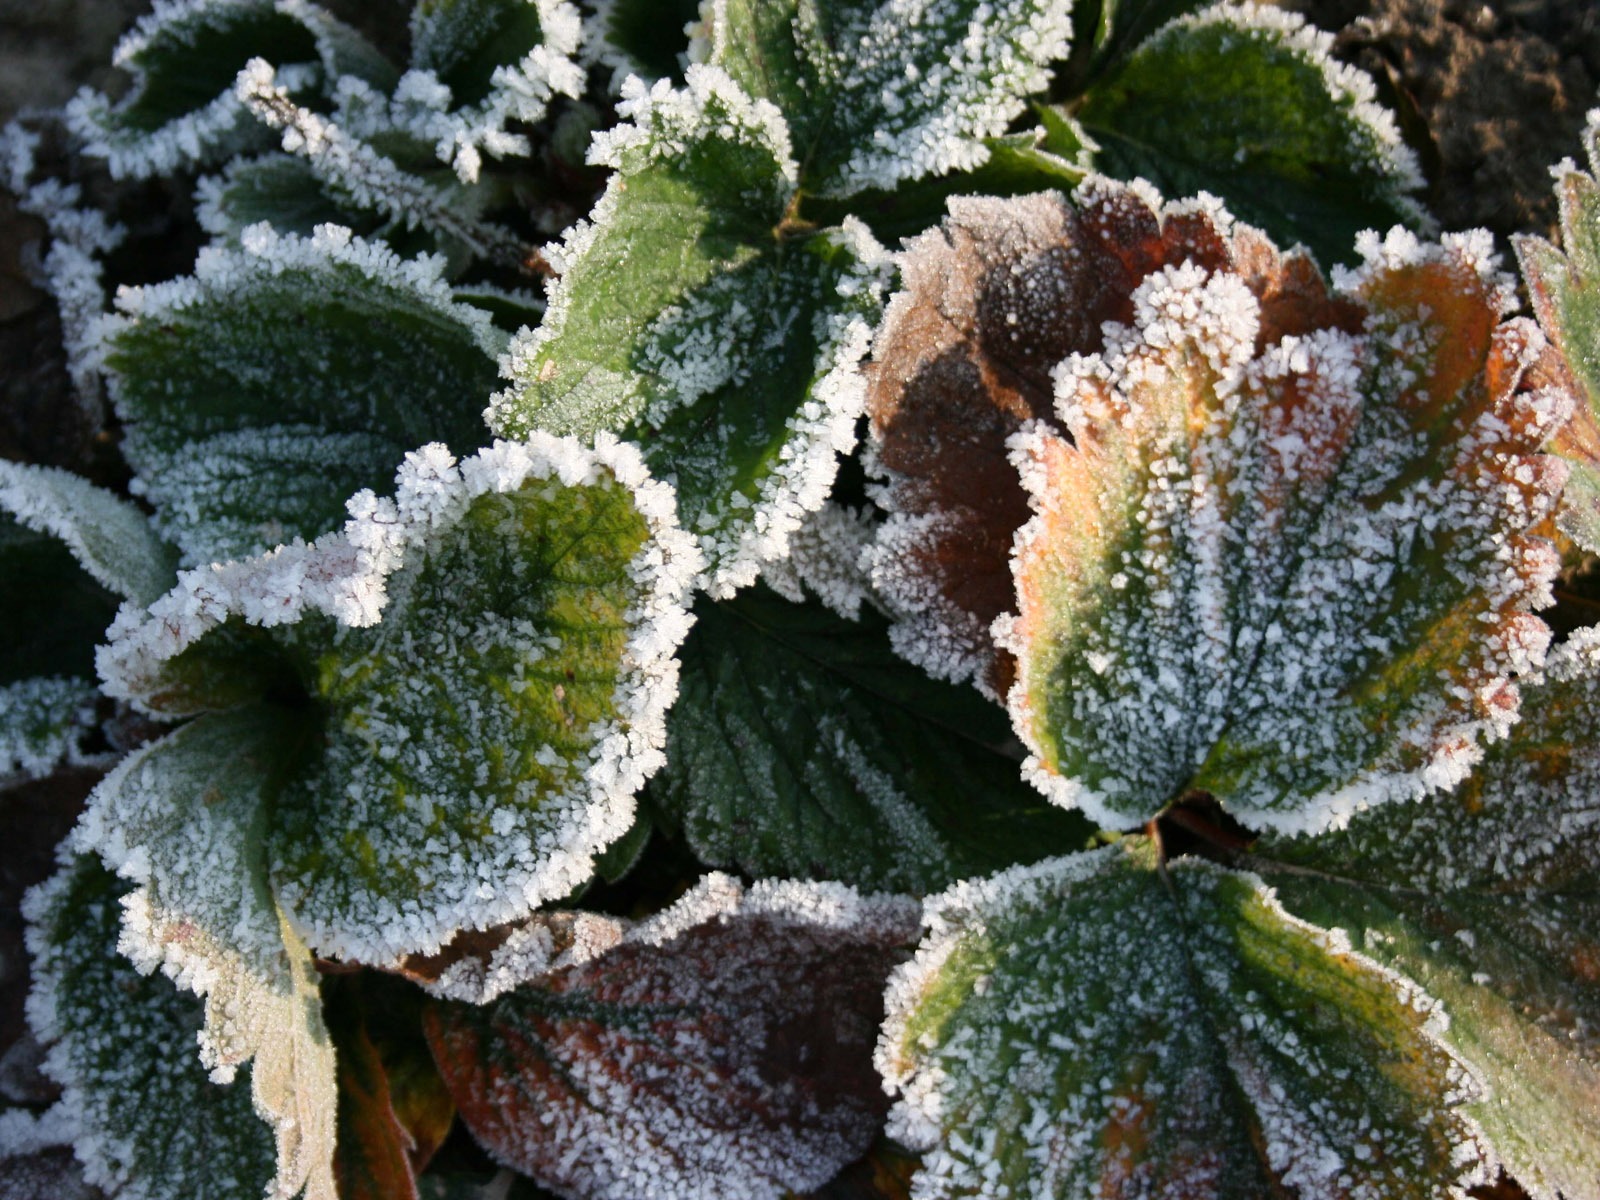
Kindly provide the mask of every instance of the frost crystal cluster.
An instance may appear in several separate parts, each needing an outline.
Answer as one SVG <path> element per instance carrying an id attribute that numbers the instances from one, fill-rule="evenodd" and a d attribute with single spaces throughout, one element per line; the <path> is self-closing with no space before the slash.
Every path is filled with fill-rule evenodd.
<path id="1" fill-rule="evenodd" d="M 41 1078 L 0 1121 L 0 1177 L 138 1200 L 408 1200 L 556 1195 L 574 1200 L 1463 1198 L 1491 1185 L 1543 1200 L 1600 1197 L 1600 626 L 1588 628 L 1600 523 L 1600 184 L 1571 161 L 1560 167 L 1561 238 L 1516 243 L 1531 318 L 1484 231 L 1439 234 L 1415 198 L 1423 172 L 1367 77 L 1334 60 L 1329 36 L 1274 8 L 1177 0 L 415 0 L 395 14 L 309 0 L 157 0 L 116 50 L 125 86 L 18 120 L 0 134 L 0 182 L 42 231 L 37 280 L 59 305 L 76 424 L 100 457 L 0 465 L 0 785 L 10 804 L 66 803 L 76 823 L 24 905 Z M 192 190 L 198 232 L 142 210 L 155 181 Z M 1600 170 L 1600 111 L 1585 149 Z"/>

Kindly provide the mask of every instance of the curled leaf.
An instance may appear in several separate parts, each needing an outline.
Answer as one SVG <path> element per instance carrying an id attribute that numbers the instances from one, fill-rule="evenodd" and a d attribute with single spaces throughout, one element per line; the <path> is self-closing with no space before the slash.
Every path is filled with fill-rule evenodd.
<path id="1" fill-rule="evenodd" d="M 690 623 L 683 598 L 701 560 L 674 522 L 672 489 L 652 480 L 634 448 L 601 437 L 593 450 L 540 434 L 526 443 L 500 443 L 459 464 L 437 443 L 407 457 L 392 500 L 358 493 L 344 532 L 249 559 L 192 571 L 146 614 L 126 609 L 99 663 L 109 690 L 155 711 L 182 713 L 237 706 L 261 698 L 309 717 L 311 734 L 276 791 L 267 839 L 274 892 L 318 951 L 383 964 L 410 953 L 433 953 L 459 931 L 500 925 L 572 890 L 592 873 L 595 854 L 631 828 L 635 793 L 661 762 L 665 710 L 676 690 L 676 650 Z"/>

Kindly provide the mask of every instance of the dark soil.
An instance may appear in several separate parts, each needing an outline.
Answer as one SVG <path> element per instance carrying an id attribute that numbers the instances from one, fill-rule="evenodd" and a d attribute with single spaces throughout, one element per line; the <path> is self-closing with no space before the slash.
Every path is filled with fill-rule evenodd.
<path id="1" fill-rule="evenodd" d="M 1552 233 L 1557 217 L 1548 168 L 1565 157 L 1582 158 L 1579 134 L 1600 89 L 1600 5 L 1592 0 L 1287 0 L 1280 6 L 1294 9 L 1335 34 L 1338 54 L 1375 77 L 1381 97 L 1398 113 L 1406 136 L 1422 158 L 1429 185 L 1425 201 L 1445 229 L 1490 228 L 1502 242 L 1513 232 Z"/>

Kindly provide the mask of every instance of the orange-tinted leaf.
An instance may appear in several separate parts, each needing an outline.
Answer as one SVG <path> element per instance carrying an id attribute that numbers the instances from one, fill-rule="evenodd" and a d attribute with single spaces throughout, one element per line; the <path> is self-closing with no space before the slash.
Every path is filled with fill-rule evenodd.
<path id="1" fill-rule="evenodd" d="M 1007 706 L 1032 755 L 1027 769 L 1041 791 L 1111 827 L 1141 824 L 1191 788 L 1211 792 L 1241 820 L 1291 832 L 1324 830 L 1364 807 L 1459 782 L 1479 755 L 1478 742 L 1502 734 L 1517 717 L 1516 674 L 1539 661 L 1548 632 L 1528 611 L 1548 601 L 1556 554 L 1534 530 L 1551 510 L 1565 471 L 1537 452 L 1566 415 L 1565 396 L 1524 382 L 1543 345 L 1528 321 L 1500 322 L 1511 301 L 1510 285 L 1492 269 L 1486 235 L 1465 235 L 1428 247 L 1399 231 L 1359 243 L 1366 265 L 1339 276 L 1332 302 L 1304 304 L 1305 277 L 1279 270 L 1277 285 L 1196 259 L 1152 272 L 1134 289 L 1132 318 L 1105 326 L 1103 348 L 1066 359 L 1057 370 L 1054 420 L 1029 423 L 1009 443 L 1036 514 L 1015 538 L 1018 616 L 995 626 L 1019 667 Z"/>
<path id="2" fill-rule="evenodd" d="M 907 950 L 917 928 L 917 906 L 910 901 L 865 897 L 837 884 L 760 883 L 747 892 L 727 876 L 711 876 L 670 910 L 628 930 L 622 943 L 585 961 L 573 961 L 482 1008 L 451 1003 L 430 1008 L 427 1027 L 436 1058 L 470 1129 L 495 1157 L 561 1194 L 626 1200 L 645 1195 L 662 1198 L 771 1197 L 819 1186 L 868 1147 L 888 1106 L 871 1065 L 886 976 Z"/>
<path id="3" fill-rule="evenodd" d="M 1052 372 L 1068 355 L 1101 350 L 1104 322 L 1132 320 L 1134 288 L 1154 270 L 1187 261 L 1239 271 L 1263 304 L 1263 336 L 1356 322 L 1354 306 L 1330 297 L 1314 265 L 1302 255 L 1281 256 L 1262 234 L 1230 224 L 1204 203 L 1162 207 L 1144 192 L 1100 182 L 1079 190 L 1076 208 L 1052 193 L 1007 200 L 957 198 L 944 225 L 910 242 L 900 261 L 903 289 L 891 303 L 874 351 L 868 402 L 876 463 L 889 482 L 884 499 L 892 515 L 869 555 L 875 582 L 900 619 L 893 637 L 900 652 L 941 677 L 972 678 L 990 695 L 1003 696 L 1013 676 L 1008 656 L 996 653 L 988 629 L 995 618 L 1016 605 L 1009 564 L 1013 536 L 1028 517 L 1027 497 L 1006 457 L 1006 440 L 1031 419 L 1055 425 Z"/>

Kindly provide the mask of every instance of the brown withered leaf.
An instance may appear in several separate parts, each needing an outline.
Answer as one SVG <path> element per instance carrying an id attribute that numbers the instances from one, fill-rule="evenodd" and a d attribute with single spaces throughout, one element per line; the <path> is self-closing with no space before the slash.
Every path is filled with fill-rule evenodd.
<path id="1" fill-rule="evenodd" d="M 870 363 L 868 405 L 875 468 L 887 485 L 881 499 L 891 514 L 868 553 L 874 584 L 898 617 L 892 636 L 899 652 L 941 678 L 972 679 L 990 696 L 1004 697 L 1015 671 L 1008 655 L 995 649 L 988 630 L 996 617 L 1016 608 L 1009 563 L 1014 535 L 1030 516 L 1026 495 L 1007 456 L 1007 440 L 1028 421 L 1041 421 L 1058 431 L 1052 373 L 1069 356 L 1100 351 L 1105 323 L 1132 320 L 1134 290 L 1153 270 L 1186 262 L 1239 274 L 1262 304 L 1261 337 L 1268 340 L 1330 326 L 1354 329 L 1360 311 L 1347 301 L 1330 297 L 1315 264 L 1302 253 L 1281 254 L 1258 230 L 1235 225 L 1215 204 L 1203 200 L 1165 205 L 1147 189 L 1093 180 L 1069 202 L 1054 192 L 1009 199 L 954 198 L 944 225 L 909 242 L 899 261 L 903 287 L 889 306 Z"/>
<path id="2" fill-rule="evenodd" d="M 718 1195 L 772 1197 L 817 1187 L 868 1148 L 888 1109 L 872 1060 L 887 976 L 916 935 L 918 907 L 912 900 L 863 896 L 839 884 L 761 882 L 747 892 L 732 878 L 713 874 L 667 911 L 629 929 L 622 943 L 586 962 L 564 966 L 484 1006 L 439 1002 L 428 1011 L 427 1028 L 436 1059 L 469 1128 L 495 1158 L 561 1194 L 620 1200 L 646 1195 L 672 1200 Z"/>

